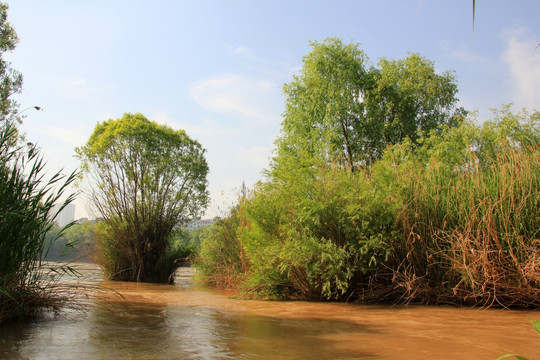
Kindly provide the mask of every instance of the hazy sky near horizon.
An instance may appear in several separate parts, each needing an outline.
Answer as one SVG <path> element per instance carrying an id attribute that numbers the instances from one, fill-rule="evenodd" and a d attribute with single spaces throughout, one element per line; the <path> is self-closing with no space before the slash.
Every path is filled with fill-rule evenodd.
<path id="1" fill-rule="evenodd" d="M 514 110 L 540 108 L 540 47 L 535 50 L 540 41 L 540 0 L 507 0 L 478 1 L 473 35 L 471 0 L 406 0 L 296 1 L 292 0 L 234 1 L 203 0 L 199 1 L 79 0 L 9 0 L 8 20 L 21 38 L 15 51 L 7 56 L 12 66 L 24 75 L 23 93 L 17 96 L 21 109 L 39 105 L 43 111 L 28 110 L 22 127 L 30 141 L 37 142 L 42 149 L 50 172 L 64 168 L 66 172 L 78 168 L 78 161 L 73 157 L 74 148 L 85 144 L 98 121 L 120 118 L 124 112 L 140 112 L 150 119 L 177 129 L 182 128 L 206 148 L 212 201 L 206 216 L 220 215 L 234 200 L 244 180 L 248 188 L 262 178 L 261 171 L 268 166 L 274 140 L 279 133 L 284 103 L 282 88 L 302 66 L 302 57 L 310 52 L 310 41 L 322 41 L 328 37 L 339 37 L 346 43 L 358 43 L 374 65 L 382 57 L 400 59 L 413 51 L 434 61 L 437 71 L 454 70 L 458 81 L 460 104 L 469 110 L 478 110 L 479 122 L 491 117 L 490 108 L 499 108 L 502 104 L 515 103 Z M 76 201 L 76 217 L 87 216 L 83 197 Z"/>

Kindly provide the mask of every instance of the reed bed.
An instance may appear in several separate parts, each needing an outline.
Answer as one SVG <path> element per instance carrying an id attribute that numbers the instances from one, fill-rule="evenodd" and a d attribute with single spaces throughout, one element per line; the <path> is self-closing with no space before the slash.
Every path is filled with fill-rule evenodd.
<path id="1" fill-rule="evenodd" d="M 227 289 L 238 290 L 249 267 L 245 254 L 244 249 L 239 239 L 239 231 L 242 227 L 247 226 L 246 219 L 242 218 L 242 214 L 239 208 L 231 210 L 231 215 L 218 221 L 211 229 L 202 240 L 199 254 L 195 260 L 194 264 L 197 268 L 196 279 L 218 287 Z"/>
<path id="2" fill-rule="evenodd" d="M 485 165 L 458 175 L 450 173 L 445 176 L 437 173 L 416 182 L 413 191 L 414 195 L 404 211 L 402 220 L 405 233 L 409 234 L 404 245 L 407 252 L 405 256 L 417 276 L 427 275 L 434 284 L 443 285 L 437 292 L 444 293 L 453 298 L 460 297 L 463 302 L 489 306 L 494 305 L 527 307 L 540 305 L 540 151 L 536 148 L 520 149 L 504 145 L 495 158 L 491 158 Z"/>

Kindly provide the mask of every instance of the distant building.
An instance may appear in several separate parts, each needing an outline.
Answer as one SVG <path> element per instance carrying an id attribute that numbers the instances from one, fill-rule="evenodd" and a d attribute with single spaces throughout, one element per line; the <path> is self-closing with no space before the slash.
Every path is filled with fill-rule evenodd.
<path id="1" fill-rule="evenodd" d="M 209 225 L 213 225 L 217 220 L 217 216 L 216 218 L 210 219 L 204 219 L 194 220 L 186 224 L 185 228 L 189 231 L 191 231 L 198 228 L 204 227 Z"/>
<path id="2" fill-rule="evenodd" d="M 74 221 L 75 209 L 75 204 L 69 204 L 56 216 L 55 220 L 54 218 L 56 224 L 60 227 L 62 227 Z M 61 206 L 62 205 L 58 204 L 53 206 L 52 210 L 49 216 L 54 216 Z"/>

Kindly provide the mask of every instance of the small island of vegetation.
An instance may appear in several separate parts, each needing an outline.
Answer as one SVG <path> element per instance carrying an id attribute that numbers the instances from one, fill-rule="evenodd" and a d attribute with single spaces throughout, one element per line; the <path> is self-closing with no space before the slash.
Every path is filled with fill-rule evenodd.
<path id="1" fill-rule="evenodd" d="M 264 180 L 209 232 L 201 245 L 198 263 L 201 277 L 209 283 L 238 290 L 249 297 L 351 300 L 361 302 L 444 304 L 537 308 L 540 304 L 540 113 L 513 113 L 509 104 L 494 112 L 494 119 L 479 125 L 473 115 L 456 106 L 457 82 L 450 72 L 437 75 L 432 62 L 414 53 L 401 60 L 381 59 L 377 67 L 371 66 L 367 57 L 357 44 L 344 44 L 338 39 L 328 39 L 321 43 L 314 42 L 299 74 L 285 86 L 286 108 L 280 137 L 276 142 L 275 156 Z"/>

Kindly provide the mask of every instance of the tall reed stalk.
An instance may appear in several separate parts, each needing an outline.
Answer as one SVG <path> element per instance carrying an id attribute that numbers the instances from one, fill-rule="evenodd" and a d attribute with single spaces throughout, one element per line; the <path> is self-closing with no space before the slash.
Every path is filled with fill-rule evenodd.
<path id="1" fill-rule="evenodd" d="M 497 154 L 481 162 L 471 154 L 471 168 L 457 170 L 441 169 L 435 166 L 413 179 L 408 193 L 409 199 L 400 219 L 405 236 L 400 257 L 407 259 L 401 272 L 410 288 L 407 295 L 412 301 L 417 297 L 425 301 L 429 292 L 438 297 L 438 302 L 445 298 L 449 301 L 470 303 L 488 306 L 494 305 L 527 307 L 540 306 L 540 152 L 537 146 L 523 148 L 501 143 Z"/>
<path id="2" fill-rule="evenodd" d="M 32 317 L 46 308 L 56 308 L 59 304 L 58 300 L 47 286 L 47 280 L 41 259 L 45 251 L 45 236 L 53 225 L 53 220 L 62 209 L 73 200 L 74 195 L 70 195 L 53 214 L 53 206 L 60 200 L 67 188 L 76 178 L 75 172 L 67 176 L 57 173 L 45 181 L 44 168 L 45 164 L 36 146 L 30 144 L 25 146 L 19 145 L 18 132 L 15 124 L 6 120 L 0 125 L 0 323 L 7 321 Z"/>
<path id="3" fill-rule="evenodd" d="M 241 228 L 247 226 L 246 219 L 244 218 L 240 209 L 237 208 L 232 210 L 231 215 L 224 219 L 220 220 L 212 226 L 211 230 L 205 233 L 205 237 L 201 241 L 200 253 L 195 262 L 198 272 L 197 277 L 204 282 L 223 288 L 238 290 L 245 274 L 248 270 L 249 264 L 246 258 L 244 250 L 239 238 L 239 232 Z"/>

